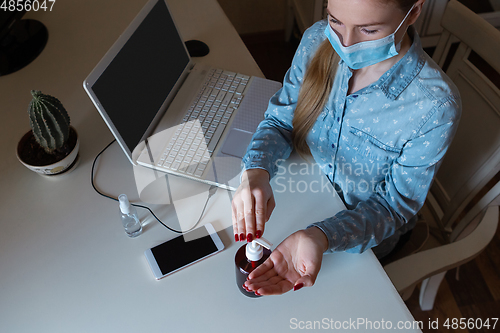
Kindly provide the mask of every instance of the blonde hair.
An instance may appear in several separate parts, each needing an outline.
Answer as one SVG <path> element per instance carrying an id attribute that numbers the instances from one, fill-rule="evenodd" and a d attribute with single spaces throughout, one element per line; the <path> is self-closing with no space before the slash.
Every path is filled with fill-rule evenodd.
<path id="1" fill-rule="evenodd" d="M 293 128 L 292 133 L 292 140 L 294 148 L 302 157 L 310 156 L 311 152 L 306 142 L 307 135 L 311 129 L 325 106 L 331 90 L 340 58 L 334 50 L 327 38 L 319 47 L 306 71 L 300 91 L 292 123 Z"/>

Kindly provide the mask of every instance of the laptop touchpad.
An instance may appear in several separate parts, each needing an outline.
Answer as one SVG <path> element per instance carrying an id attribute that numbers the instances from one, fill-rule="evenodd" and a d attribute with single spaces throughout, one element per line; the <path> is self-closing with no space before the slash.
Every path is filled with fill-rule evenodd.
<path id="1" fill-rule="evenodd" d="M 226 138 L 226 139 L 221 151 L 222 153 L 241 158 L 245 155 L 248 146 L 254 133 L 238 129 L 232 128 Z"/>

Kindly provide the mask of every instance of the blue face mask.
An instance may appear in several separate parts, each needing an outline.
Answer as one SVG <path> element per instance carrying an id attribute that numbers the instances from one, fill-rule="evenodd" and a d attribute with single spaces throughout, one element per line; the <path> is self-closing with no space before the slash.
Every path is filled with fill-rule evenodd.
<path id="1" fill-rule="evenodd" d="M 334 31 L 329 23 L 325 30 L 326 35 L 336 52 L 347 65 L 354 70 L 370 66 L 393 57 L 399 53 L 401 46 L 401 40 L 397 45 L 395 42 L 395 35 L 407 18 L 414 7 L 413 5 L 395 32 L 381 39 L 361 42 L 346 47 L 342 45 L 336 32 Z"/>

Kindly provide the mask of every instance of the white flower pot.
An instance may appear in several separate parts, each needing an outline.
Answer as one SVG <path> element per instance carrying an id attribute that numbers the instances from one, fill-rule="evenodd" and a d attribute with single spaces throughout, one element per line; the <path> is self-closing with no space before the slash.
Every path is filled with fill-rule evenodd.
<path id="1" fill-rule="evenodd" d="M 76 165 L 79 149 L 79 142 L 78 135 L 75 129 L 71 127 L 76 134 L 76 143 L 73 149 L 67 156 L 60 160 L 54 163 L 47 165 L 38 166 L 29 164 L 22 160 L 20 151 L 28 140 L 32 134 L 31 130 L 25 134 L 19 142 L 16 150 L 16 154 L 19 161 L 25 166 L 29 169 L 41 175 L 45 175 L 50 176 L 61 174 L 67 171 L 72 168 Z"/>

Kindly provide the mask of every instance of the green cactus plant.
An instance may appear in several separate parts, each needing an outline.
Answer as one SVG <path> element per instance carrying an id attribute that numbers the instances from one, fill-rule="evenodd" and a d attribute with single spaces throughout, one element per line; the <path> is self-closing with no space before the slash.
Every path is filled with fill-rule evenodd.
<path id="1" fill-rule="evenodd" d="M 33 97 L 28 109 L 30 124 L 34 136 L 36 140 L 47 153 L 52 154 L 66 143 L 69 137 L 70 127 L 70 117 L 60 101 L 56 98 L 52 96 L 43 94 L 39 91 L 32 90 L 31 93 Z"/>

